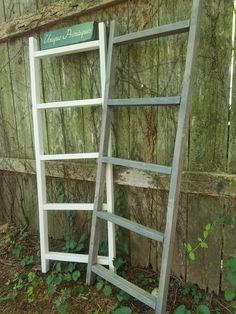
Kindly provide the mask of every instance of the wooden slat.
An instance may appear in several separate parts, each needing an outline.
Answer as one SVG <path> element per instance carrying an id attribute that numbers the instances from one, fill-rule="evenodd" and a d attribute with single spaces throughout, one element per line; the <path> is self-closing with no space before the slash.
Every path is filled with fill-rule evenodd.
<path id="1" fill-rule="evenodd" d="M 108 270 L 104 267 L 96 264 L 92 266 L 92 271 L 98 275 L 119 288 L 123 290 L 127 293 L 136 298 L 145 304 L 149 306 L 154 309 L 155 309 L 156 299 L 156 297 L 135 285 L 124 279 L 113 272 L 109 270 Z"/>
<path id="2" fill-rule="evenodd" d="M 145 98 L 137 98 L 117 99 L 109 99 L 108 101 L 108 105 L 111 106 L 157 106 L 175 105 L 179 105 L 180 103 L 180 97 L 155 97 L 149 98 L 151 97 L 147 97 Z"/>
<path id="3" fill-rule="evenodd" d="M 56 252 L 50 252 L 46 253 L 46 259 L 50 260 L 63 261 L 70 262 L 87 263 L 88 261 L 88 255 L 86 254 L 65 253 Z M 104 256 L 98 256 L 98 263 L 105 265 L 108 265 L 108 257 Z"/>
<path id="4" fill-rule="evenodd" d="M 92 99 L 76 100 L 72 100 L 56 102 L 45 103 L 37 104 L 37 109 L 54 109 L 61 108 L 78 107 L 93 106 L 97 106 L 102 104 L 102 99 L 100 98 L 96 98 L 98 99 Z"/>
<path id="5" fill-rule="evenodd" d="M 139 234 L 150 239 L 152 239 L 159 242 L 163 242 L 164 241 L 164 237 L 163 233 L 157 231 L 148 227 L 142 225 L 138 223 L 116 215 L 102 211 L 98 211 L 97 213 L 97 217 L 98 217 L 105 220 L 110 221 L 122 227 Z"/>
<path id="6" fill-rule="evenodd" d="M 43 161 L 63 160 L 69 160 L 86 159 L 94 159 L 98 158 L 98 153 L 96 152 L 92 153 L 82 153 L 64 154 L 54 154 L 44 155 L 40 155 L 40 160 Z"/>
<path id="7" fill-rule="evenodd" d="M 118 165 L 126 167 L 134 168 L 148 171 L 166 174 L 171 174 L 171 167 L 170 167 L 159 165 L 148 163 L 136 161 L 127 160 L 118 158 L 106 157 L 101 157 L 101 161 L 104 163 L 110 163 L 108 164 Z"/>
<path id="8" fill-rule="evenodd" d="M 131 44 L 137 42 L 151 39 L 156 38 L 187 32 L 189 31 L 189 20 L 185 20 L 187 21 L 182 21 L 171 24 L 164 25 L 150 29 L 145 30 L 128 34 L 120 36 L 118 36 L 114 38 L 114 44 L 116 45 Z"/>
<path id="9" fill-rule="evenodd" d="M 69 210 L 89 211 L 92 211 L 94 206 L 94 204 L 92 203 L 46 203 L 48 204 L 44 204 L 43 208 L 48 211 L 50 210 L 54 211 L 55 210 L 65 211 Z M 106 210 L 107 207 L 106 204 L 103 204 L 103 210 Z"/>
<path id="10" fill-rule="evenodd" d="M 84 52 L 98 49 L 99 47 L 99 41 L 97 40 L 94 41 L 87 42 L 83 43 L 80 43 L 68 46 L 64 46 L 50 49 L 38 51 L 35 52 L 34 57 L 37 58 L 43 58 L 47 57 L 60 56 L 81 52 Z"/>

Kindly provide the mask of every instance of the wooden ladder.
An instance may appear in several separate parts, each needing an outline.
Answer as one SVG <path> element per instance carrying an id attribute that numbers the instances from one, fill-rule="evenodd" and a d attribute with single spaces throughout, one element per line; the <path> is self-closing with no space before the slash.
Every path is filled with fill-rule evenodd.
<path id="1" fill-rule="evenodd" d="M 41 264 L 42 272 L 47 272 L 49 269 L 49 260 L 53 260 L 73 262 L 88 263 L 88 254 L 81 254 L 57 252 L 53 252 L 49 250 L 48 232 L 48 222 L 47 211 L 93 211 L 93 203 L 47 203 L 46 186 L 45 161 L 72 160 L 98 159 L 98 152 L 82 153 L 48 154 L 44 154 L 43 140 L 42 111 L 47 109 L 51 109 L 75 107 L 100 106 L 104 105 L 104 91 L 106 76 L 107 38 L 106 37 L 106 27 L 104 23 L 98 23 L 98 35 L 99 39 L 91 41 L 44 50 L 39 49 L 38 40 L 33 37 L 29 38 L 29 50 L 30 64 L 31 84 L 32 104 L 34 132 L 35 152 L 37 181 L 39 216 L 40 237 L 41 259 Z M 88 52 L 86 51 L 99 50 L 100 68 L 101 92 L 101 98 L 64 101 L 45 103 L 41 103 L 40 91 L 42 83 L 40 77 L 40 59 L 77 53 Z M 108 222 L 108 256 L 98 256 L 98 263 L 105 265 L 109 265 L 109 269 L 113 269 L 113 260 L 115 256 L 115 232 L 113 223 Z M 107 190 L 107 204 L 102 205 L 104 209 L 111 213 L 113 212 L 113 184 L 112 165 L 106 170 Z M 109 144 L 108 152 L 110 153 L 111 149 L 111 144 Z"/>
<path id="2" fill-rule="evenodd" d="M 104 104 L 102 118 L 100 145 L 97 171 L 94 208 L 92 222 L 88 263 L 86 280 L 87 284 L 92 284 L 95 278 L 95 274 L 103 278 L 126 292 L 152 308 L 155 309 L 155 313 L 165 314 L 173 250 L 174 246 L 177 212 L 185 147 L 188 130 L 188 126 L 190 110 L 191 91 L 193 83 L 193 75 L 194 63 L 196 57 L 199 34 L 202 0 L 193 0 L 192 14 L 190 20 L 182 21 L 120 36 L 115 36 L 115 25 L 114 20 L 111 24 L 108 49 L 107 64 L 107 69 Z M 189 32 L 186 61 L 181 96 L 177 97 L 166 97 L 122 99 L 112 99 L 112 91 L 114 87 L 114 75 L 116 47 L 121 45 L 134 43 L 145 40 L 183 33 Z M 145 105 L 156 106 L 179 106 L 179 111 L 178 124 L 173 158 L 172 167 L 111 157 L 109 156 L 108 152 L 112 111 L 115 106 L 143 106 Z M 169 192 L 165 232 L 163 233 L 117 215 L 113 213 L 103 211 L 102 206 L 105 187 L 105 177 L 107 165 L 116 165 L 140 169 L 170 175 L 170 187 Z M 101 220 L 106 220 L 150 239 L 158 241 L 163 244 L 163 250 L 158 293 L 157 297 L 151 294 L 131 283 L 118 275 L 114 272 L 98 264 L 99 232 Z"/>

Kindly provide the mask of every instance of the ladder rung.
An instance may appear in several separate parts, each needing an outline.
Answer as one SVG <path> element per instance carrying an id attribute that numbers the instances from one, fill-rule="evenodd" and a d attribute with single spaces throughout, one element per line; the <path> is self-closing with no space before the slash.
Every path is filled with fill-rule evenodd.
<path id="1" fill-rule="evenodd" d="M 49 252 L 45 254 L 45 258 L 49 260 L 61 261 L 72 262 L 84 263 L 88 263 L 88 255 L 86 254 L 65 253 L 60 252 Z M 105 265 L 109 265 L 109 262 L 108 257 L 104 256 L 98 256 L 98 263 L 101 264 Z"/>
<path id="2" fill-rule="evenodd" d="M 111 271 L 100 265 L 96 264 L 92 266 L 92 271 L 96 274 L 117 287 L 123 290 L 127 293 L 135 298 L 136 298 L 145 304 L 154 309 L 155 309 L 157 298 L 151 294 L 135 285 L 123 278 L 118 275 L 112 271 Z"/>
<path id="3" fill-rule="evenodd" d="M 64 154 L 58 154 L 44 155 L 40 155 L 40 160 L 45 161 L 62 160 L 68 160 L 85 159 L 94 159 L 98 158 L 98 153 L 96 152 L 92 153 L 82 153 Z"/>
<path id="4" fill-rule="evenodd" d="M 61 211 L 73 210 L 84 211 L 92 211 L 94 207 L 94 204 L 92 203 L 46 203 L 48 204 L 44 204 L 43 209 L 48 211 L 52 210 L 52 211 L 56 210 Z M 107 209 L 107 205 L 105 204 L 103 204 L 103 210 L 105 210 Z"/>
<path id="5" fill-rule="evenodd" d="M 115 45 L 119 45 L 133 43 L 140 41 L 145 40 L 162 37 L 181 33 L 188 32 L 189 31 L 190 21 L 188 20 L 184 20 L 186 21 L 182 21 L 170 24 L 164 25 L 150 29 L 145 30 L 132 33 L 120 36 L 115 37 L 113 41 Z"/>
<path id="6" fill-rule="evenodd" d="M 140 106 L 138 105 L 147 106 L 153 106 L 172 105 L 179 105 L 180 103 L 180 97 L 178 96 L 176 97 L 162 97 L 142 98 L 138 98 L 118 99 L 109 99 L 108 101 L 108 105 L 111 106 Z"/>
<path id="7" fill-rule="evenodd" d="M 64 101 L 58 102 L 44 103 L 38 104 L 36 105 L 37 109 L 52 109 L 61 108 L 76 107 L 93 106 L 97 106 L 102 104 L 102 98 L 99 98 L 95 99 L 86 99 L 82 100 Z"/>
<path id="8" fill-rule="evenodd" d="M 64 46 L 55 48 L 38 51 L 35 52 L 34 55 L 35 58 L 42 58 L 55 56 L 59 56 L 71 54 L 80 52 L 84 52 L 98 49 L 99 47 L 99 40 L 97 40 L 93 41 L 87 42 Z"/>
<path id="9" fill-rule="evenodd" d="M 101 157 L 101 161 L 105 163 L 113 164 L 114 165 L 118 165 L 126 167 L 135 168 L 143 170 L 149 171 L 166 174 L 171 174 L 171 167 L 153 164 L 152 163 L 148 163 L 136 161 L 122 159 L 118 158 L 108 157 Z"/>
<path id="10" fill-rule="evenodd" d="M 148 227 L 142 225 L 136 222 L 131 221 L 127 219 L 110 213 L 103 211 L 97 211 L 97 217 L 111 222 L 127 229 L 134 232 L 151 239 L 160 242 L 164 243 L 164 237 L 163 233 L 160 232 Z"/>

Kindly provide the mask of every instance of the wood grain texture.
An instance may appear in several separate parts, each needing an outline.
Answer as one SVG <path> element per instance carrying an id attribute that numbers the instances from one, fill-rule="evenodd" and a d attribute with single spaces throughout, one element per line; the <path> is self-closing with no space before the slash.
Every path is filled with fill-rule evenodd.
<path id="1" fill-rule="evenodd" d="M 73 1 L 56 1 L 50 6 L 46 5 L 40 6 L 40 10 L 36 11 L 35 13 L 31 13 L 20 16 L 20 11 L 19 0 L 3 0 L 9 5 L 5 8 L 6 12 L 6 16 L 9 18 L 14 15 L 20 17 L 10 20 L 6 23 L 1 23 L 0 28 L 0 42 L 5 41 L 11 38 L 15 37 L 19 37 L 30 33 L 33 31 L 39 30 L 43 28 L 50 27 L 61 22 L 66 21 L 72 23 L 74 19 L 78 19 L 77 18 L 87 14 L 91 14 L 97 10 L 102 9 L 118 4 L 122 2 L 126 2 L 128 0 L 84 0 L 79 2 L 73 3 Z"/>
<path id="2" fill-rule="evenodd" d="M 201 288 L 205 289 L 207 286 L 210 291 L 219 292 L 219 286 L 221 271 L 222 232 L 221 226 L 217 226 L 214 231 L 209 237 L 207 241 L 208 245 L 208 250 L 200 249 L 196 251 L 196 260 L 193 262 L 189 261 L 187 275 L 187 280 L 198 284 Z M 207 223 L 210 223 L 214 220 L 222 216 L 224 212 L 224 199 L 213 198 L 209 196 L 193 196 L 189 195 L 188 200 L 188 231 L 187 240 L 194 247 L 198 244 L 197 238 L 202 236 L 205 227 Z"/>
<path id="3" fill-rule="evenodd" d="M 27 78 L 26 65 L 26 60 L 28 60 L 28 54 L 26 53 L 27 41 L 24 39 L 19 39 L 10 42 L 8 48 L 9 46 L 10 72 L 10 79 L 12 86 L 13 103 L 15 110 L 15 116 L 17 128 L 17 139 L 19 143 L 19 150 L 18 155 L 24 158 L 33 158 L 34 154 L 33 152 L 32 125 L 31 102 L 30 104 L 29 95 L 30 95 L 29 90 L 27 86 L 28 85 L 29 75 Z"/>

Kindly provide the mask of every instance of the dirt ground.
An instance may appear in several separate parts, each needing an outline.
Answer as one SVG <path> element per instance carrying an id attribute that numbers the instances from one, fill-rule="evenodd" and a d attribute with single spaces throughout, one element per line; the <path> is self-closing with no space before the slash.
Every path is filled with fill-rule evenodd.
<path id="1" fill-rule="evenodd" d="M 141 313 L 150 314 L 154 312 L 149 308 L 110 285 L 98 279 L 95 285 L 90 287 L 85 286 L 85 266 L 71 263 L 55 263 L 50 265 L 50 272 L 46 274 L 42 274 L 40 270 L 39 255 L 39 240 L 37 236 L 30 235 L 24 230 L 20 230 L 10 224 L 0 225 L 0 313 L 16 314 L 29 313 L 38 314 L 45 313 L 51 313 L 112 314 L 122 314 Z M 194 286 L 188 287 L 179 279 L 175 278 L 171 278 L 168 302 L 167 313 L 175 313 L 176 308 L 182 304 L 193 313 L 197 313 L 196 309 L 198 304 L 206 304 L 210 309 L 210 313 L 234 313 L 227 304 L 222 297 L 217 297 L 211 294 L 204 293 Z M 130 280 L 151 292 L 155 288 L 157 274 L 149 269 L 132 268 L 127 264 L 121 266 L 120 272 Z M 179 313 L 186 314 L 191 312 L 183 311 Z"/>

